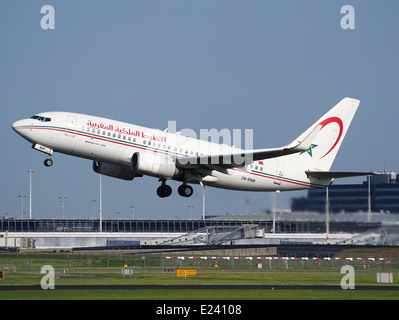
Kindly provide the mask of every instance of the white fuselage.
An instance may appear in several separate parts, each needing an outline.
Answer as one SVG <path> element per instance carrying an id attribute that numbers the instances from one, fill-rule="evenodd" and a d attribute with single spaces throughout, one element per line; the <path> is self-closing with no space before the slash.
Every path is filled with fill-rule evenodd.
<path id="1" fill-rule="evenodd" d="M 34 145 L 39 145 L 52 151 L 115 165 L 130 170 L 132 155 L 138 151 L 147 153 L 154 157 L 161 156 L 171 157 L 198 156 L 227 153 L 239 153 L 244 150 L 228 146 L 217 144 L 155 129 L 148 128 L 114 120 L 81 114 L 61 112 L 47 112 L 36 115 L 34 119 L 26 119 L 18 121 L 13 124 L 13 129 L 19 134 Z M 238 167 L 229 168 L 224 171 L 207 169 L 212 173 L 200 176 L 192 174 L 187 170 L 185 177 L 187 183 L 200 183 L 210 186 L 229 189 L 254 191 L 293 190 L 326 187 L 331 183 L 331 179 L 323 180 L 308 178 L 305 172 L 308 168 L 292 159 L 290 155 L 282 157 L 258 161 Z M 165 178 L 155 174 L 156 177 Z"/>

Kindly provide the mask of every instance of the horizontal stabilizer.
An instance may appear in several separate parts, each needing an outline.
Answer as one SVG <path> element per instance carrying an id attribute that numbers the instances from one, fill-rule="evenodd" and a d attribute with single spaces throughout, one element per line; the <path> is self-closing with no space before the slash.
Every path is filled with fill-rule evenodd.
<path id="1" fill-rule="evenodd" d="M 364 176 L 370 176 L 378 174 L 374 172 L 342 172 L 322 171 L 307 171 L 304 173 L 306 173 L 308 177 L 312 177 L 320 179 L 324 179 L 343 178 L 353 177 Z"/>

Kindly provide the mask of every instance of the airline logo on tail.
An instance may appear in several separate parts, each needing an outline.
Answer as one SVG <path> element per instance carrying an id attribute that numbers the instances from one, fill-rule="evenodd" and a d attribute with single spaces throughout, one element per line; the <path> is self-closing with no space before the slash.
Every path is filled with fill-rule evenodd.
<path id="1" fill-rule="evenodd" d="M 343 123 L 341 119 L 337 117 L 330 117 L 320 122 L 318 125 L 322 125 L 321 126 L 320 132 L 326 125 L 333 123 L 337 123 L 340 129 L 338 136 L 335 142 L 332 146 L 320 159 L 321 159 L 328 155 L 336 146 L 340 140 L 343 132 Z M 300 153 L 300 154 L 307 153 L 313 158 L 313 154 L 312 150 L 319 145 L 314 144 L 311 144 L 309 148 L 306 150 Z"/>
<path id="2" fill-rule="evenodd" d="M 313 159 L 313 151 L 312 153 L 313 148 L 317 147 L 319 145 L 313 144 L 311 144 L 309 148 L 307 150 L 303 151 L 300 153 L 301 155 L 305 153 L 308 153 Z"/>

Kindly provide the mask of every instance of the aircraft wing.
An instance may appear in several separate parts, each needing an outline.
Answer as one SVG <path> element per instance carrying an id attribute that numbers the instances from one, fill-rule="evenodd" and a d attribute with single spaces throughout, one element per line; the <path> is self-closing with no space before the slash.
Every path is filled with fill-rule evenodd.
<path id="1" fill-rule="evenodd" d="M 254 161 L 262 160 L 284 156 L 308 150 L 317 134 L 318 134 L 322 127 L 321 125 L 317 125 L 302 141 L 294 141 L 286 146 L 278 148 L 264 149 L 246 150 L 241 153 L 229 154 L 220 154 L 200 156 L 187 156 L 189 157 L 180 156 L 176 158 L 176 164 L 181 167 L 194 169 L 199 167 L 216 166 L 223 168 L 241 167 Z"/>

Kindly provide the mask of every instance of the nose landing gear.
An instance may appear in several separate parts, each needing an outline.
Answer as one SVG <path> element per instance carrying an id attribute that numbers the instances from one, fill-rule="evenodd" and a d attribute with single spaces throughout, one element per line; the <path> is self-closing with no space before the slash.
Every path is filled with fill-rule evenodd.
<path id="1" fill-rule="evenodd" d="M 51 167 L 53 165 L 53 161 L 51 155 L 49 155 L 49 157 L 45 160 L 44 161 L 44 165 L 47 167 Z"/>
<path id="2" fill-rule="evenodd" d="M 44 161 L 44 165 L 47 167 L 51 167 L 53 164 L 52 156 L 53 152 L 53 150 L 47 147 L 38 144 L 34 144 L 33 143 L 32 148 L 48 155 L 48 158 Z"/>

